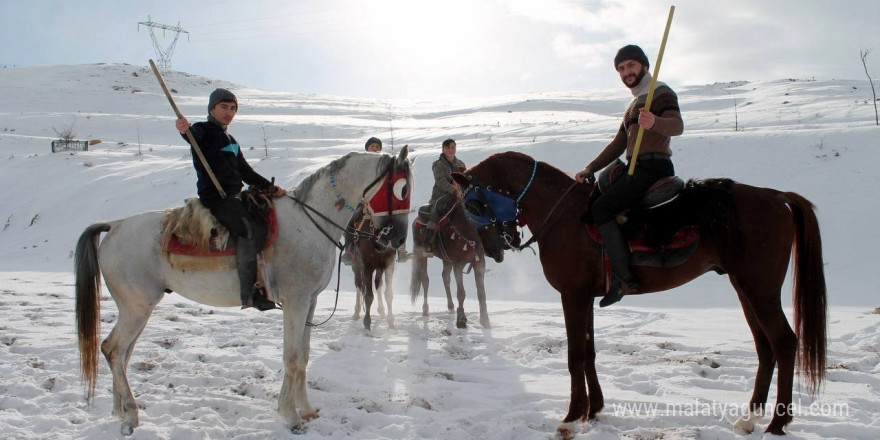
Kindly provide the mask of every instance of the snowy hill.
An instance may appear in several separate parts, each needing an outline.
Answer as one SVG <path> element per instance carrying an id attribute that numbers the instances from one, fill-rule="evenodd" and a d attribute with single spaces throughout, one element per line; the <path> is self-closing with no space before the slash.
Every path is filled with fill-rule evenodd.
<path id="1" fill-rule="evenodd" d="M 173 114 L 149 68 L 126 65 L 89 65 L 0 69 L 0 145 L 7 158 L 0 166 L 6 188 L 1 197 L 0 269 L 68 271 L 75 236 L 90 222 L 175 206 L 195 192 L 188 147 L 173 128 Z M 444 138 L 457 139 L 460 157 L 470 166 L 496 151 L 518 150 L 575 173 L 605 145 L 616 130 L 622 109 L 628 100 L 625 90 L 561 92 L 497 97 L 456 102 L 374 101 L 268 92 L 177 72 L 164 75 L 182 112 L 194 121 L 204 118 L 207 95 L 216 87 L 228 87 L 239 95 L 241 111 L 229 131 L 250 149 L 245 152 L 255 169 L 289 187 L 335 157 L 361 148 L 365 139 L 375 135 L 385 140 L 385 147 L 410 145 L 416 158 L 415 204 L 427 201 L 431 185 L 430 166 Z M 728 177 L 746 183 L 799 192 L 817 204 L 825 243 L 832 304 L 875 305 L 867 262 L 880 241 L 868 228 L 879 205 L 867 190 L 877 184 L 878 176 L 868 164 L 877 163 L 876 132 L 867 81 L 816 81 L 778 80 L 752 83 L 740 82 L 678 88 L 685 119 L 685 134 L 673 142 L 677 173 L 685 178 Z M 531 253 L 511 256 L 504 265 L 492 267 L 499 299 L 554 300 L 556 294 L 530 291 L 542 283 Z M 679 302 L 665 294 L 637 299 L 645 304 L 736 305 L 723 278 L 710 275 L 675 292 L 690 295 Z M 50 154 L 48 146 L 56 130 L 71 127 L 80 139 L 102 139 L 91 151 L 74 154 Z M 705 290 L 726 292 L 706 299 Z"/>
<path id="2" fill-rule="evenodd" d="M 86 407 L 78 381 L 72 313 L 72 252 L 78 235 L 90 223 L 176 206 L 196 192 L 188 146 L 174 129 L 174 115 L 148 66 L 100 64 L 0 69 L 0 225 L 0 321 L 0 430 L 16 438 L 109 438 L 119 427 L 110 415 L 109 372 L 102 360 L 97 403 Z M 547 438 L 564 414 L 568 388 L 564 332 L 557 293 L 545 282 L 536 256 L 528 251 L 507 255 L 504 264 L 490 263 L 486 281 L 494 329 L 455 330 L 437 301 L 431 318 L 423 322 L 408 300 L 409 266 L 399 267 L 395 275 L 399 330 L 390 332 L 381 325 L 370 336 L 349 319 L 353 304 L 351 270 L 343 270 L 339 312 L 329 325 L 315 332 L 309 375 L 312 400 L 324 410 L 304 438 L 443 438 Z M 823 402 L 842 403 L 851 411 L 841 418 L 805 414 L 794 419 L 797 438 L 877 438 L 880 315 L 868 314 L 878 304 L 874 261 L 880 238 L 872 229 L 880 204 L 873 190 L 880 185 L 878 134 L 868 81 L 777 80 L 678 86 L 686 133 L 672 142 L 676 171 L 684 178 L 729 177 L 745 183 L 798 192 L 818 205 L 831 312 L 830 381 Z M 562 91 L 438 102 L 411 100 L 369 100 L 265 91 L 172 71 L 164 77 L 182 111 L 192 122 L 205 118 L 208 93 L 220 86 L 236 92 L 241 109 L 231 129 L 255 170 L 289 188 L 331 160 L 362 147 L 369 136 L 382 137 L 387 152 L 409 143 L 415 162 L 414 206 L 428 201 L 432 181 L 430 167 L 444 138 L 456 138 L 460 158 L 470 166 L 497 151 L 518 150 L 572 173 L 581 169 L 612 138 L 629 97 L 625 89 Z M 280 380 L 280 315 L 206 308 L 173 295 L 159 306 L 132 358 L 131 382 L 143 406 L 141 427 L 132 438 L 289 438 L 273 409 Z M 753 346 L 727 278 L 709 273 L 691 284 L 662 294 L 633 297 L 597 315 L 600 373 L 608 403 L 713 400 L 742 405 L 751 391 L 755 361 Z M 614 413 L 610 412 L 580 438 L 734 438 L 727 421 L 714 417 L 650 417 Z M 79 139 L 102 139 L 87 152 L 50 153 L 50 141 L 64 128 L 72 128 Z M 430 263 L 433 302 L 441 295 L 438 261 Z M 331 290 L 321 295 L 318 314 L 329 316 L 335 298 Z M 467 277 L 469 313 L 477 311 L 473 282 Z M 107 321 L 114 321 L 113 301 L 102 302 Z M 784 286 L 783 305 L 791 305 L 789 286 Z M 170 332 L 177 344 L 159 344 Z"/>

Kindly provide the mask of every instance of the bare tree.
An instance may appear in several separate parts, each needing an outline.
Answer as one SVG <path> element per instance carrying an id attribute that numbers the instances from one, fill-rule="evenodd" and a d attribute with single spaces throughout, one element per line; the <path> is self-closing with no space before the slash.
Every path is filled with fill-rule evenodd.
<path id="1" fill-rule="evenodd" d="M 877 99 L 876 92 L 874 86 L 873 81 L 868 71 L 866 63 L 866 59 L 867 57 L 873 49 L 861 49 L 860 52 L 860 56 L 865 72 L 868 77 L 871 86 L 873 98 L 873 102 L 875 113 L 875 124 L 880 126 L 880 116 L 878 116 Z"/>
<path id="2" fill-rule="evenodd" d="M 74 131 L 74 127 L 76 120 L 75 118 L 68 126 L 63 127 L 60 129 L 53 127 L 53 129 L 60 140 L 67 143 L 71 142 L 75 139 L 76 135 Z"/>

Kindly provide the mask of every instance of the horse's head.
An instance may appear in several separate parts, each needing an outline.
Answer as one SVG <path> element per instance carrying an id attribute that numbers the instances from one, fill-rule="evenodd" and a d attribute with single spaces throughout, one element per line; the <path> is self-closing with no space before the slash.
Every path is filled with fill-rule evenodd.
<path id="1" fill-rule="evenodd" d="M 376 242 L 381 245 L 397 248 L 405 244 L 408 231 L 408 216 L 410 208 L 410 200 L 412 184 L 412 179 L 410 163 L 407 159 L 408 149 L 405 145 L 397 157 L 387 156 L 380 174 L 363 190 L 363 198 L 366 212 L 371 216 L 376 230 Z"/>
<path id="2" fill-rule="evenodd" d="M 462 201 L 469 219 L 476 227 L 480 235 L 486 254 L 499 262 L 503 261 L 503 250 L 518 249 L 520 242 L 520 235 L 518 229 L 518 211 L 515 199 L 505 192 L 500 192 L 481 183 L 465 173 L 453 173 L 453 179 L 460 185 L 466 189 Z"/>

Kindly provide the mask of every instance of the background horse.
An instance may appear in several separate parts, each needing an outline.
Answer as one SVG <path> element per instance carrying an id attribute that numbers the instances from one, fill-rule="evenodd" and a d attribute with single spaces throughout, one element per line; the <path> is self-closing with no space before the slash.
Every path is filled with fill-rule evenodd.
<path id="1" fill-rule="evenodd" d="M 336 244 L 352 214 L 339 200 L 364 200 L 368 206 L 387 207 L 385 211 L 374 210 L 385 233 L 381 239 L 395 247 L 404 244 L 407 234 L 407 214 L 390 215 L 404 204 L 408 213 L 409 204 L 408 193 L 403 197 L 398 189 L 407 187 L 412 179 L 404 148 L 398 157 L 368 153 L 352 153 L 332 162 L 304 180 L 287 198 L 276 199 L 275 206 L 278 222 L 278 237 L 275 243 L 275 258 L 267 263 L 270 270 L 270 283 L 283 310 L 283 383 L 279 394 L 278 411 L 293 430 L 300 430 L 304 421 L 317 415 L 307 396 L 306 369 L 309 357 L 310 322 L 314 314 L 317 296 L 328 284 L 334 268 Z M 113 377 L 113 414 L 122 421 L 122 433 L 128 435 L 138 426 L 138 408 L 129 385 L 126 372 L 133 348 L 154 309 L 167 292 L 176 292 L 193 301 L 212 306 L 238 307 L 240 303 L 238 277 L 235 269 L 215 272 L 182 271 L 172 267 L 161 249 L 163 212 L 148 212 L 123 219 L 89 226 L 80 237 L 76 250 L 76 312 L 82 372 L 88 386 L 88 399 L 93 397 L 97 379 L 100 326 L 101 272 L 119 311 L 117 323 L 100 347 L 109 364 Z M 109 233 L 97 248 L 101 232 Z M 336 227 L 335 238 L 329 233 Z"/>
<path id="2" fill-rule="evenodd" d="M 815 394 L 824 379 L 826 346 L 826 293 L 819 228 L 812 204 L 798 194 L 745 185 L 726 180 L 714 180 L 689 184 L 669 212 L 690 212 L 701 233 L 695 253 L 683 264 L 673 267 L 634 267 L 639 283 L 638 294 L 666 290 L 682 285 L 708 271 L 727 274 L 737 294 L 755 342 L 758 358 L 755 386 L 747 412 L 733 426 L 739 432 L 752 432 L 763 415 L 775 364 L 777 368 L 777 399 L 766 432 L 783 435 L 783 429 L 792 419 L 792 388 L 796 361 L 808 383 L 809 392 Z M 454 179 L 463 187 L 477 182 L 484 187 L 519 195 L 521 216 L 537 240 L 545 278 L 561 294 L 568 345 L 568 365 L 571 377 L 571 400 L 568 412 L 557 430 L 565 439 L 573 436 L 580 421 L 593 418 L 605 405 L 595 366 L 593 299 L 606 291 L 601 247 L 589 238 L 580 219 L 587 207 L 593 185 L 575 185 L 573 179 L 558 169 L 520 153 L 508 152 L 492 156 L 468 170 L 466 175 L 453 174 Z M 793 261 L 794 332 L 782 311 L 781 290 L 791 257 Z"/>
<path id="3" fill-rule="evenodd" d="M 470 264 L 474 274 L 480 312 L 480 324 L 485 328 L 491 328 L 486 303 L 486 296 L 484 283 L 485 271 L 485 258 L 487 254 L 499 263 L 503 261 L 503 249 L 504 245 L 498 235 L 485 228 L 478 231 L 465 212 L 464 205 L 451 196 L 439 199 L 437 209 L 445 212 L 436 229 L 433 256 L 443 261 L 442 277 L 447 299 L 447 308 L 450 313 L 456 310 L 453 303 L 450 282 L 450 274 L 454 275 L 456 283 L 458 304 L 456 322 L 457 328 L 466 328 L 467 320 L 463 306 L 466 295 L 463 280 L 464 267 Z M 428 295 L 429 279 L 427 269 L 428 258 L 425 253 L 424 242 L 424 223 L 417 218 L 412 224 L 413 236 L 412 276 L 410 290 L 412 303 L 417 302 L 420 286 L 423 296 L 422 316 L 429 316 Z M 486 237 L 485 243 L 481 237 Z"/>
<path id="4" fill-rule="evenodd" d="M 353 319 L 359 319 L 363 300 L 364 308 L 364 326 L 367 330 L 371 330 L 371 321 L 370 310 L 374 295 L 373 285 L 376 292 L 381 292 L 384 283 L 384 302 L 387 306 L 387 313 L 383 301 L 383 295 L 376 295 L 378 312 L 380 316 L 386 318 L 389 330 L 395 328 L 395 324 L 393 312 L 393 294 L 392 283 L 396 262 L 397 253 L 395 249 L 378 243 L 373 236 L 377 230 L 371 218 L 365 218 L 355 234 L 357 240 L 352 248 L 352 269 L 355 277 L 356 297 L 356 302 Z"/>

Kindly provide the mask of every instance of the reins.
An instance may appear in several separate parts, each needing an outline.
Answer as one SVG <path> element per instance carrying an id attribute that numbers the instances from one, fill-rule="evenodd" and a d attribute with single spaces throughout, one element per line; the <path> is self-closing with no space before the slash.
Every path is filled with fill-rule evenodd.
<path id="1" fill-rule="evenodd" d="M 325 215 L 318 211 L 314 208 L 288 193 L 287 197 L 303 207 L 304 212 L 309 219 L 321 233 L 333 243 L 335 247 L 341 251 L 344 249 L 344 245 L 331 237 L 329 233 L 316 222 L 309 212 L 310 211 L 337 228 L 345 232 L 345 228 L 339 225 Z M 325 324 L 334 316 L 337 309 L 338 303 L 339 291 L 341 283 L 341 260 L 342 254 L 340 251 L 337 264 L 337 284 L 335 294 L 334 306 L 330 316 L 320 323 L 316 324 L 311 322 L 306 322 L 306 326 L 315 327 Z"/>
<path id="2" fill-rule="evenodd" d="M 343 232 L 347 232 L 347 228 L 341 226 L 328 217 L 295 196 L 287 194 L 288 197 L 302 207 L 306 215 L 316 228 L 328 239 L 329 239 L 340 252 L 337 263 L 337 283 L 335 291 L 335 297 L 333 310 L 330 316 L 323 321 L 317 324 L 310 322 L 306 322 L 306 326 L 315 327 L 325 324 L 334 316 L 337 309 L 341 279 L 342 251 L 344 251 L 344 245 L 339 241 L 334 239 L 312 216 L 309 211 Z M 375 184 L 393 173 L 394 167 L 393 163 L 389 165 L 387 172 L 381 174 L 366 187 L 363 194 L 364 196 Z M 377 238 L 384 234 L 384 231 L 377 236 L 372 234 L 359 231 L 355 231 L 355 233 L 361 233 L 366 236 L 368 235 L 373 238 Z M 388 205 L 390 210 L 392 193 L 389 186 L 388 195 Z M 332 188 L 336 189 L 336 183 L 332 173 L 330 176 Z M 337 193 L 337 199 L 341 201 L 341 196 Z M 347 203 L 345 206 L 351 209 Z"/>
<path id="3" fill-rule="evenodd" d="M 568 188 L 563 194 L 556 202 L 553 206 L 537 229 L 533 233 L 531 238 L 524 244 L 519 246 L 518 249 L 520 251 L 534 243 L 543 231 L 545 226 L 546 226 L 560 204 L 570 192 L 579 183 L 575 181 Z"/>

